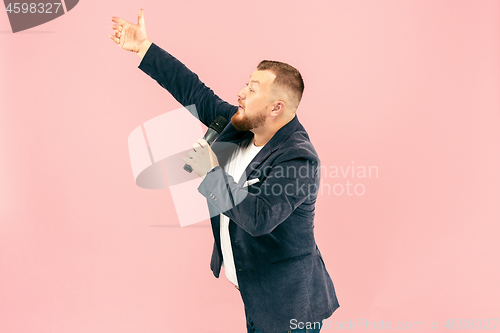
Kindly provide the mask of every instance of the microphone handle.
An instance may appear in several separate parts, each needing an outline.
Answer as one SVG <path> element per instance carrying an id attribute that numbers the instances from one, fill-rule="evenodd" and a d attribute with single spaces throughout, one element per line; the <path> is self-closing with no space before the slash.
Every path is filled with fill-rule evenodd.
<path id="1" fill-rule="evenodd" d="M 203 139 L 210 145 L 212 145 L 213 141 L 217 138 L 220 133 L 219 133 L 215 130 L 213 128 L 209 128 L 206 133 Z"/>
<path id="2" fill-rule="evenodd" d="M 220 133 L 219 133 L 212 128 L 209 128 L 203 138 L 210 146 L 213 143 Z M 188 172 L 191 173 L 193 170 L 191 166 L 187 164 L 185 164 L 183 168 Z"/>

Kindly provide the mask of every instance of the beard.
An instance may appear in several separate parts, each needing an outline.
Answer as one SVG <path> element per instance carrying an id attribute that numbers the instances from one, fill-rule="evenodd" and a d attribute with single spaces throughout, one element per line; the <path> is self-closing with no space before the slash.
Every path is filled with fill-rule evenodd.
<path id="1" fill-rule="evenodd" d="M 245 113 L 241 110 L 237 110 L 239 111 L 231 117 L 231 122 L 235 128 L 239 131 L 248 131 L 252 129 L 257 128 L 261 126 L 265 123 L 266 118 L 267 117 L 263 109 L 261 112 L 250 117 Z"/>

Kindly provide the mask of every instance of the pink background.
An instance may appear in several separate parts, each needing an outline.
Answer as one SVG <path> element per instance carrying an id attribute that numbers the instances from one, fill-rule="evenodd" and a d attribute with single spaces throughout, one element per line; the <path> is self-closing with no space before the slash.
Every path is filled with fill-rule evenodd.
<path id="1" fill-rule="evenodd" d="M 209 267 L 213 238 L 207 222 L 180 229 L 168 190 L 144 190 L 134 184 L 126 140 L 132 130 L 147 120 L 180 106 L 167 92 L 137 68 L 140 57 L 122 50 L 109 39 L 113 15 L 136 23 L 139 9 L 144 8 L 148 38 L 180 59 L 223 99 L 236 104 L 237 94 L 261 59 L 285 60 L 300 70 L 307 85 L 298 114 L 326 167 L 377 166 L 379 177 L 324 177 L 323 184 L 363 184 L 364 195 L 324 193 L 317 199 L 316 237 L 342 306 L 329 319 L 333 324 L 359 320 L 375 322 L 422 322 L 425 332 L 429 321 L 439 321 L 437 332 L 451 331 L 443 326 L 448 319 L 482 320 L 500 318 L 499 218 L 500 180 L 500 2 L 496 0 L 338 1 L 108 1 L 83 0 L 67 15 L 25 32 L 12 34 L 5 10 L 0 15 L 0 332 L 74 332 L 246 332 L 241 297 L 225 278 L 215 279 Z"/>

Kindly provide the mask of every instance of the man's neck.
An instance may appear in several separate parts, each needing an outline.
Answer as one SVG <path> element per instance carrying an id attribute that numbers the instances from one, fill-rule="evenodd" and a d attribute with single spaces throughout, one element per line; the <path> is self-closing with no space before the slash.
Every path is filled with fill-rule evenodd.
<path id="1" fill-rule="evenodd" d="M 276 132 L 292 120 L 295 116 L 295 113 L 292 117 L 285 121 L 283 121 L 277 125 L 264 128 L 260 128 L 251 130 L 254 134 L 254 145 L 258 147 L 264 146 L 274 136 Z"/>
<path id="2" fill-rule="evenodd" d="M 264 146 L 274 135 L 277 131 L 273 133 L 258 134 L 254 132 L 254 145 L 258 147 Z"/>

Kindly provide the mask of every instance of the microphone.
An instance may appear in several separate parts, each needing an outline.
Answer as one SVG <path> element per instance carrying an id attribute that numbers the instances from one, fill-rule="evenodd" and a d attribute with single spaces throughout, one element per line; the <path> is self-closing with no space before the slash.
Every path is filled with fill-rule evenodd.
<path id="1" fill-rule="evenodd" d="M 211 123 L 204 137 L 202 138 L 210 145 L 211 145 L 223 130 L 229 122 L 222 116 L 217 116 L 215 120 Z M 191 166 L 185 163 L 184 168 L 187 172 L 191 173 L 193 170 Z"/>

